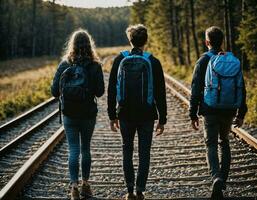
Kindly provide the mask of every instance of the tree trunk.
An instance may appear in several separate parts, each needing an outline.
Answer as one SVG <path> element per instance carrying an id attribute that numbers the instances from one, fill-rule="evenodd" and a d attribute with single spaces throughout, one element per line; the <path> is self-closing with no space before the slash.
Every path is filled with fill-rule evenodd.
<path id="1" fill-rule="evenodd" d="M 190 4 L 191 16 L 191 25 L 193 37 L 195 49 L 195 51 L 197 59 L 201 56 L 200 55 L 199 50 L 197 37 L 195 25 L 195 20 L 194 5 L 194 0 L 190 0 Z"/>
<path id="2" fill-rule="evenodd" d="M 54 55 L 55 53 L 55 32 L 56 28 L 55 25 L 56 27 L 55 11 L 55 0 L 52 0 L 51 15 L 51 26 L 50 41 L 50 46 L 49 53 L 50 55 Z"/>
<path id="3" fill-rule="evenodd" d="M 188 15 L 189 11 L 188 13 L 189 9 L 188 4 L 185 5 L 185 9 L 186 13 L 185 11 L 186 19 L 185 23 L 186 37 L 186 43 L 187 59 L 187 65 L 189 66 L 191 65 L 190 50 L 190 35 L 189 20 L 189 13 Z"/>
<path id="4" fill-rule="evenodd" d="M 176 34 L 177 38 L 176 36 L 177 50 L 178 54 L 179 62 L 180 65 L 184 65 L 184 58 L 182 44 L 182 34 L 180 29 L 180 25 L 179 16 L 178 17 L 179 9 L 176 5 L 175 8 L 175 26 Z"/>
<path id="5" fill-rule="evenodd" d="M 230 43 L 232 53 L 233 51 L 236 55 L 235 49 L 236 51 L 235 44 L 235 34 L 234 19 L 233 15 L 234 5 L 233 5 L 231 0 L 228 0 L 228 13 L 229 27 Z"/>
<path id="6" fill-rule="evenodd" d="M 172 52 L 171 54 L 174 65 L 177 65 L 177 58 L 176 51 L 174 50 L 177 45 L 176 42 L 176 30 L 175 28 L 176 24 L 175 26 L 176 19 L 175 6 L 173 0 L 170 0 L 170 5 L 171 21 L 171 44 Z"/>
<path id="7" fill-rule="evenodd" d="M 247 57 L 244 51 L 242 51 L 241 58 L 241 65 L 243 69 L 243 70 L 248 71 L 250 70 L 249 61 L 248 63 Z M 242 18 L 241 20 L 245 19 L 244 18 L 245 11 L 246 7 L 246 3 L 245 0 L 242 0 L 242 8 L 241 12 Z"/>
<path id="8" fill-rule="evenodd" d="M 183 34 L 181 30 L 180 23 L 179 25 L 178 16 L 177 19 L 177 23 L 176 28 L 177 26 L 176 30 L 177 28 L 177 39 L 178 53 L 179 63 L 180 65 L 184 65 L 185 64 L 184 57 L 184 52 L 182 46 L 182 38 L 183 38 L 182 34 Z"/>
<path id="9" fill-rule="evenodd" d="M 225 34 L 225 50 L 227 51 L 231 51 L 230 38 L 229 21 L 228 6 L 228 0 L 224 0 L 224 18 Z"/>
<path id="10" fill-rule="evenodd" d="M 35 56 L 36 48 L 36 1 L 38 0 L 32 0 L 32 31 L 31 29 L 32 37 L 32 50 L 31 54 L 33 58 Z"/>

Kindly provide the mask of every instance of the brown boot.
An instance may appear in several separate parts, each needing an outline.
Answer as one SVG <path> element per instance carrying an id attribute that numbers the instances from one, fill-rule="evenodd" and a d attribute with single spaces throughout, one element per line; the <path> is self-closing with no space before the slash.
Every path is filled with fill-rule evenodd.
<path id="1" fill-rule="evenodd" d="M 77 187 L 71 187 L 71 200 L 79 200 L 80 199 L 79 194 L 79 192 Z"/>
<path id="2" fill-rule="evenodd" d="M 134 193 L 128 193 L 127 195 L 126 193 L 125 200 L 136 200 L 136 195 L 135 197 Z"/>
<path id="3" fill-rule="evenodd" d="M 81 198 L 90 197 L 92 197 L 92 191 L 89 184 L 88 183 L 84 183 L 81 185 L 81 189 L 80 194 Z"/>

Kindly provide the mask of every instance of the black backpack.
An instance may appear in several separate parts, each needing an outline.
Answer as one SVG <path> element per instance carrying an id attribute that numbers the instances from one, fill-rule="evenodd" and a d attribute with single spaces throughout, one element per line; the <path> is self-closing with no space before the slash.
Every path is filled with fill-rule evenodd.
<path id="1" fill-rule="evenodd" d="M 60 108 L 64 115 L 75 117 L 80 116 L 87 111 L 93 98 L 91 94 L 90 95 L 89 84 L 87 66 L 81 64 L 81 65 L 74 64 L 66 69 L 61 75 L 59 83 L 60 97 Z"/>
<path id="2" fill-rule="evenodd" d="M 143 55 L 134 55 L 127 51 L 121 52 L 124 57 L 121 62 L 118 69 L 117 80 L 117 99 L 119 106 L 125 108 L 130 112 L 131 110 L 144 111 L 144 108 L 151 107 L 153 104 L 154 99 L 153 96 L 153 78 L 151 60 L 150 62 L 149 58 L 151 54 L 147 52 L 143 52 Z"/>

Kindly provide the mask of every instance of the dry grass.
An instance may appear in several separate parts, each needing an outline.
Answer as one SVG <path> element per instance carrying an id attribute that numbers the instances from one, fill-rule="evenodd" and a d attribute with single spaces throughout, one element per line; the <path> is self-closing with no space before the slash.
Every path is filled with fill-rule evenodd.
<path id="1" fill-rule="evenodd" d="M 12 76 L 15 75 L 20 72 L 32 69 L 34 69 L 42 67 L 56 63 L 56 58 L 47 56 L 42 56 L 44 57 L 27 58 L 11 59 L 13 60 L 1 61 L 0 64 L 0 69 L 1 71 L 0 78 L 8 76 Z"/>
<path id="2" fill-rule="evenodd" d="M 53 74 L 55 70 L 55 65 L 47 65 L 36 69 L 32 69 L 15 74 L 17 75 L 6 77 L 0 79 L 0 119 L 5 119 L 6 117 L 10 117 L 27 109 L 34 106 L 50 97 L 50 92 L 49 87 L 51 83 Z"/>
<path id="3" fill-rule="evenodd" d="M 21 112 L 34 106 L 47 99 L 51 96 L 50 91 L 50 87 L 54 73 L 55 73 L 58 63 L 57 58 L 46 57 L 30 58 L 16 59 L 5 61 L 0 62 L 0 67 L 1 73 L 0 78 L 0 121 L 8 117 L 11 117 Z M 116 55 L 121 51 L 129 47 L 112 47 L 108 48 L 102 48 L 96 49 L 100 57 L 103 58 Z M 104 71 L 109 71 L 112 60 L 108 59 L 108 62 L 104 66 Z"/>
<path id="4" fill-rule="evenodd" d="M 104 58 L 108 56 L 112 56 L 116 55 L 122 51 L 125 50 L 130 49 L 130 46 L 119 46 L 117 47 L 111 47 L 97 48 L 97 52 L 101 58 Z"/>

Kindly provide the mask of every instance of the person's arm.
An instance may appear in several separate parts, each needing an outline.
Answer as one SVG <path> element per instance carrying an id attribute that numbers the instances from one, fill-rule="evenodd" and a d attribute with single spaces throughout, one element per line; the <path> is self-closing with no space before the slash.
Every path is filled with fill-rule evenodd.
<path id="1" fill-rule="evenodd" d="M 154 94 L 156 105 L 159 115 L 159 124 L 161 125 L 165 125 L 167 121 L 167 117 L 166 119 L 167 114 L 167 110 L 166 95 L 166 91 L 164 75 L 160 61 L 156 59 L 153 63 L 155 69 L 154 72 Z"/>
<path id="2" fill-rule="evenodd" d="M 104 83 L 104 79 L 103 74 L 102 67 L 99 63 L 97 66 L 97 69 L 96 77 L 96 82 L 95 95 L 96 97 L 100 97 L 104 94 L 105 88 Z"/>
<path id="3" fill-rule="evenodd" d="M 201 102 L 203 98 L 205 74 L 207 66 L 209 59 L 207 56 L 202 56 L 196 63 L 194 70 L 193 75 L 191 86 L 191 91 L 190 104 L 189 115 L 192 121 L 193 120 L 198 120 L 198 115 L 197 117 L 199 107 Z"/>
<path id="4" fill-rule="evenodd" d="M 68 64 L 67 63 L 63 61 L 64 62 L 61 62 L 58 66 L 56 73 L 55 73 L 53 81 L 51 87 L 51 94 L 55 97 L 59 97 L 60 93 L 59 92 L 59 82 L 61 74 L 65 71 L 64 70 L 68 68 Z"/>
<path id="5" fill-rule="evenodd" d="M 205 55 L 199 58 L 199 59 L 196 63 L 193 75 L 191 87 L 190 107 L 189 111 L 189 115 L 191 119 L 191 124 L 193 128 L 193 129 L 198 130 L 199 128 L 199 123 L 198 112 L 201 102 L 203 99 L 204 88 L 205 82 L 205 77 L 206 69 L 208 64 L 209 58 L 210 60 L 209 56 Z"/>
<path id="6" fill-rule="evenodd" d="M 236 117 L 234 123 L 236 128 L 237 127 L 241 127 L 243 124 L 244 118 L 247 112 L 248 108 L 247 109 L 246 98 L 246 92 L 244 78 L 243 80 L 243 85 L 242 102 L 240 108 L 238 109 Z"/>
<path id="7" fill-rule="evenodd" d="M 121 56 L 119 54 L 114 60 L 110 74 L 108 88 L 108 112 L 109 118 L 110 120 L 114 120 L 117 119 L 116 112 L 116 103 L 117 105 L 116 97 L 117 93 L 116 89 L 117 77 L 117 73 L 119 65 L 121 60 Z"/>

